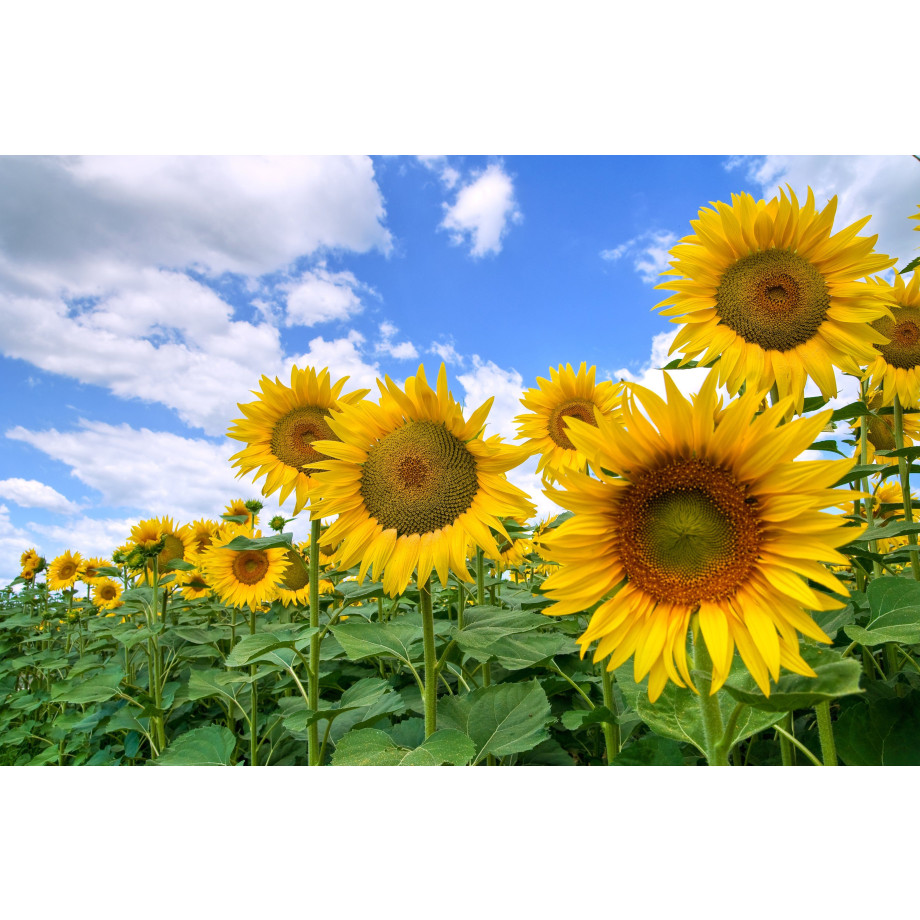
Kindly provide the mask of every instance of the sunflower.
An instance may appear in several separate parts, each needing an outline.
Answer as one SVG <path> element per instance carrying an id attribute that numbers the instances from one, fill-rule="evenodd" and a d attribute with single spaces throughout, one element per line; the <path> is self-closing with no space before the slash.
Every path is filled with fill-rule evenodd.
<path id="1" fill-rule="evenodd" d="M 766 696 L 782 667 L 809 677 L 815 674 L 799 653 L 797 631 L 817 641 L 831 641 L 805 611 L 837 609 L 845 603 L 812 587 L 806 579 L 840 595 L 847 592 L 822 564 L 847 562 L 835 549 L 862 531 L 846 527 L 844 517 L 819 511 L 840 499 L 842 492 L 828 488 L 853 466 L 853 461 L 795 461 L 830 417 L 831 410 L 780 426 L 794 399 L 788 396 L 756 416 L 763 394 L 752 389 L 727 406 L 715 423 L 717 373 L 712 371 L 692 406 L 665 374 L 668 401 L 637 385 L 624 405 L 624 426 L 602 419 L 599 428 L 573 422 L 569 432 L 598 478 L 573 471 L 565 476 L 562 490 L 545 489 L 552 500 L 576 513 L 543 541 L 562 568 L 546 579 L 541 590 L 556 602 L 548 614 L 579 613 L 604 598 L 579 641 L 583 654 L 596 639 L 595 661 L 611 656 L 607 668 L 612 671 L 633 655 L 636 681 L 649 674 L 649 697 L 654 702 L 669 680 L 693 687 L 686 656 L 687 631 L 694 612 L 713 663 L 712 693 L 725 683 L 736 645 L 746 666 Z"/>
<path id="2" fill-rule="evenodd" d="M 746 381 L 748 387 L 764 391 L 776 384 L 779 396 L 794 395 L 796 412 L 802 413 L 806 374 L 813 379 L 826 399 L 837 395 L 833 364 L 854 376 L 877 355 L 873 345 L 881 336 L 868 324 L 889 314 L 880 290 L 858 280 L 893 265 L 896 260 L 871 251 L 877 237 L 856 237 L 869 216 L 830 236 L 837 198 L 818 212 L 811 189 L 802 208 L 790 188 L 790 199 L 783 193 L 766 203 L 745 193 L 732 196 L 732 204 L 714 203 L 715 210 L 701 208 L 698 221 L 691 221 L 695 234 L 684 238 L 671 251 L 673 267 L 662 276 L 675 275 L 657 287 L 676 292 L 658 305 L 672 322 L 683 324 L 670 349 L 683 351 L 683 363 L 702 353 L 701 364 L 718 360 L 719 381 L 735 394 Z"/>
<path id="3" fill-rule="evenodd" d="M 83 569 L 80 580 L 89 585 L 95 585 L 104 583 L 108 580 L 106 576 L 102 576 L 98 574 L 98 569 L 108 567 L 112 565 L 112 561 L 101 557 L 90 557 L 84 562 Z"/>
<path id="4" fill-rule="evenodd" d="M 343 405 L 328 421 L 339 440 L 317 441 L 316 448 L 332 458 L 317 465 L 315 496 L 319 505 L 312 505 L 313 518 L 340 515 L 321 537 L 325 546 L 338 546 L 335 561 L 345 570 L 360 560 L 359 581 L 372 565 L 374 577 L 381 580 L 390 597 L 403 592 L 417 567 L 419 583 L 425 583 L 434 568 L 444 586 L 450 570 L 463 580 L 472 580 L 465 561 L 468 540 L 481 547 L 494 559 L 500 554 L 489 528 L 510 539 L 499 517 L 530 517 L 535 511 L 525 493 L 509 483 L 503 473 L 519 464 L 527 453 L 504 444 L 498 435 L 485 439 L 481 433 L 492 402 L 491 397 L 465 421 L 460 406 L 448 391 L 446 369 L 442 363 L 435 391 L 428 385 L 422 365 L 401 391 L 387 376 L 378 405 L 367 402 Z"/>
<path id="5" fill-rule="evenodd" d="M 325 457 L 312 446 L 314 441 L 338 437 L 328 425 L 329 413 L 339 406 L 352 404 L 363 398 L 369 391 L 365 389 L 341 394 L 348 377 L 331 384 L 328 368 L 318 374 L 312 366 L 301 369 L 295 366 L 291 370 L 290 386 L 264 376 L 260 380 L 261 391 L 252 391 L 258 398 L 255 402 L 237 405 L 246 418 L 235 420 L 227 436 L 248 443 L 245 448 L 232 456 L 233 466 L 240 467 L 237 477 L 257 469 L 254 480 L 264 475 L 263 495 L 269 495 L 280 489 L 279 504 L 283 504 L 291 492 L 295 491 L 295 516 L 308 502 L 315 462 Z"/>
<path id="6" fill-rule="evenodd" d="M 83 559 L 79 552 L 73 554 L 68 550 L 51 562 L 48 572 L 48 589 L 53 590 L 59 590 L 73 587 L 82 573 Z"/>
<path id="7" fill-rule="evenodd" d="M 914 272 L 910 284 L 906 284 L 902 276 L 896 273 L 893 286 L 880 278 L 873 278 L 869 280 L 892 303 L 890 316 L 876 320 L 871 324 L 887 342 L 878 345 L 878 353 L 863 375 L 870 378 L 871 385 L 882 387 L 883 404 L 887 406 L 893 405 L 896 394 L 904 408 L 916 408 L 920 403 L 920 274 Z"/>
<path id="8" fill-rule="evenodd" d="M 35 548 L 31 548 L 21 554 L 20 562 L 21 570 L 20 577 L 27 580 L 33 579 L 36 572 L 41 571 L 44 566 L 44 559 L 37 552 Z"/>
<path id="9" fill-rule="evenodd" d="M 310 587 L 309 580 L 309 561 L 303 554 L 304 547 L 300 546 L 298 550 L 290 549 L 285 551 L 289 566 L 282 577 L 278 584 L 278 598 L 285 607 L 293 604 L 297 606 L 306 606 L 309 602 Z M 330 581 L 323 579 L 318 582 L 319 594 L 331 594 L 334 590 L 334 586 Z"/>
<path id="10" fill-rule="evenodd" d="M 893 415 L 889 413 L 866 417 L 860 416 L 853 424 L 853 431 L 856 442 L 854 457 L 860 457 L 860 430 L 864 418 L 868 418 L 867 436 L 867 463 L 877 462 L 888 466 L 894 458 L 884 457 L 876 457 L 876 451 L 896 450 Z M 920 413 L 908 412 L 902 415 L 904 442 L 905 447 L 913 446 L 915 442 L 920 442 Z M 866 402 L 869 409 L 877 412 L 883 406 L 883 397 L 881 391 L 871 393 Z"/>
<path id="11" fill-rule="evenodd" d="M 130 541 L 133 549 L 152 550 L 163 538 L 162 524 L 159 518 L 140 520 L 131 530 Z"/>
<path id="12" fill-rule="evenodd" d="M 191 538 L 192 547 L 195 551 L 200 552 L 207 548 L 220 531 L 222 524 L 226 524 L 230 522 L 219 523 L 208 519 L 199 519 L 185 526 Z"/>
<path id="13" fill-rule="evenodd" d="M 93 601 L 99 610 L 111 611 L 123 605 L 121 598 L 123 591 L 122 585 L 115 581 L 103 577 L 95 582 L 93 592 Z"/>
<path id="14" fill-rule="evenodd" d="M 225 508 L 224 517 L 244 517 L 246 520 L 242 522 L 228 521 L 222 523 L 240 528 L 240 532 L 249 533 L 258 523 L 258 515 L 249 509 L 245 500 L 241 498 L 231 501 Z"/>
<path id="15" fill-rule="evenodd" d="M 248 606 L 257 610 L 264 602 L 273 600 L 277 595 L 276 583 L 280 581 L 289 564 L 284 547 L 264 550 L 232 550 L 227 547 L 234 537 L 229 535 L 211 544 L 202 554 L 201 563 L 203 579 L 220 598 L 223 603 L 238 607 Z"/>
<path id="16" fill-rule="evenodd" d="M 537 469 L 549 481 L 554 481 L 561 472 L 567 469 L 584 469 L 585 457 L 574 446 L 567 435 L 566 418 L 577 418 L 592 425 L 596 424 L 595 415 L 615 415 L 621 398 L 622 385 L 604 381 L 595 385 L 595 366 L 587 370 L 584 361 L 576 374 L 570 364 L 550 370 L 550 380 L 537 377 L 538 388 L 527 389 L 520 403 L 531 412 L 519 415 L 514 420 L 518 425 L 518 438 L 527 439 L 525 446 L 532 452 L 541 454 Z"/>
<path id="17" fill-rule="evenodd" d="M 188 600 L 192 600 L 208 596 L 211 589 L 204 576 L 201 572 L 197 570 L 183 573 L 181 579 L 177 577 L 177 584 L 181 591 L 182 596 Z"/>

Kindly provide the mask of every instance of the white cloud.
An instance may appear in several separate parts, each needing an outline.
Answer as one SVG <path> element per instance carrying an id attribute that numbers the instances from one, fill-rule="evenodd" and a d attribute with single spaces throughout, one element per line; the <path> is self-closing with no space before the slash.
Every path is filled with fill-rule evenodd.
<path id="1" fill-rule="evenodd" d="M 453 344 L 449 342 L 432 342 L 427 352 L 440 356 L 441 360 L 448 364 L 456 364 L 462 366 L 464 363 L 464 358 L 456 350 Z"/>
<path id="2" fill-rule="evenodd" d="M 918 234 L 911 232 L 916 223 L 908 220 L 920 200 L 920 164 L 911 156 L 791 156 L 735 157 L 726 161 L 726 169 L 743 169 L 747 180 L 759 187 L 759 194 L 768 199 L 789 183 L 801 203 L 805 200 L 809 186 L 813 189 L 818 206 L 823 207 L 829 197 L 838 196 L 838 206 L 833 231 L 840 230 L 870 213 L 873 217 L 859 235 L 878 235 L 876 250 L 897 258 L 900 268 L 917 254 Z"/>
<path id="3" fill-rule="evenodd" d="M 283 268 L 298 257 L 325 249 L 378 250 L 389 253 L 393 241 L 383 223 L 386 212 L 369 157 L 103 157 L 4 157 L 0 163 L 0 191 L 5 205 L 0 214 L 0 287 L 48 297 L 64 289 L 73 292 L 92 291 L 112 276 L 124 277 L 126 270 L 157 265 L 174 269 L 194 265 L 214 275 L 227 271 L 256 276 Z"/>
<path id="4" fill-rule="evenodd" d="M 312 326 L 321 323 L 336 321 L 340 322 L 360 313 L 364 306 L 358 293 L 362 289 L 371 290 L 357 280 L 353 273 L 346 271 L 335 273 L 330 272 L 322 265 L 311 271 L 307 271 L 287 288 L 287 308 L 286 325 Z"/>
<path id="5" fill-rule="evenodd" d="M 463 403 L 466 418 L 490 397 L 494 397 L 486 425 L 486 436 L 498 433 L 508 440 L 515 440 L 518 428 L 512 419 L 525 411 L 520 402 L 524 388 L 522 375 L 515 370 L 502 368 L 491 361 L 483 361 L 479 355 L 472 355 L 472 371 L 457 377 L 465 392 Z"/>
<path id="6" fill-rule="evenodd" d="M 381 376 L 379 366 L 376 362 L 368 364 L 362 356 L 361 349 L 365 341 L 364 337 L 355 330 L 350 330 L 346 336 L 329 341 L 320 336 L 310 340 L 308 350 L 290 361 L 300 367 L 312 366 L 318 369 L 328 368 L 333 381 L 345 376 L 349 378 L 346 391 L 358 388 L 367 388 L 376 393 L 375 381 Z M 289 378 L 290 372 L 289 367 L 285 375 Z"/>
<path id="7" fill-rule="evenodd" d="M 378 353 L 386 354 L 393 358 L 406 360 L 419 358 L 418 351 L 409 340 L 398 343 L 391 341 L 398 332 L 398 327 L 385 320 L 379 327 L 380 340 L 376 343 L 375 350 Z"/>
<path id="8" fill-rule="evenodd" d="M 600 256 L 607 261 L 616 262 L 628 254 L 632 256 L 633 267 L 640 275 L 644 283 L 652 285 L 659 283 L 661 273 L 669 268 L 670 250 L 678 240 L 677 235 L 667 230 L 650 230 L 611 249 L 601 251 Z"/>
<path id="9" fill-rule="evenodd" d="M 611 372 L 610 376 L 614 381 L 624 380 L 638 384 L 652 390 L 662 396 L 665 396 L 664 372 L 660 369 L 681 355 L 678 352 L 671 356 L 667 353 L 678 331 L 677 327 L 673 331 L 658 333 L 653 337 L 649 359 L 636 373 L 624 367 Z M 708 372 L 705 368 L 675 370 L 668 372 L 682 393 L 686 395 L 698 392 Z"/>
<path id="10" fill-rule="evenodd" d="M 21 573 L 20 558 L 22 553 L 35 546 L 41 556 L 43 554 L 34 537 L 30 532 L 14 525 L 11 521 L 7 506 L 0 504 L 0 588 L 5 587 Z"/>
<path id="11" fill-rule="evenodd" d="M 446 188 L 451 189 L 457 185 L 461 177 L 459 171 L 450 165 L 446 156 L 440 155 L 435 156 L 418 156 L 417 158 L 421 164 L 431 171 L 436 172 L 439 178 Z"/>
<path id="12" fill-rule="evenodd" d="M 499 253 L 510 223 L 519 223 L 524 219 L 515 200 L 512 180 L 498 164 L 491 164 L 458 192 L 455 202 L 451 205 L 444 204 L 445 216 L 440 226 L 450 232 L 452 244 L 459 245 L 466 243 L 471 245 L 470 254 L 475 257 Z"/>
<path id="13" fill-rule="evenodd" d="M 12 478 L 0 481 L 0 497 L 13 501 L 21 507 L 36 508 L 67 514 L 73 514 L 79 511 L 79 506 L 51 487 L 36 480 L 27 480 L 20 478 Z"/>

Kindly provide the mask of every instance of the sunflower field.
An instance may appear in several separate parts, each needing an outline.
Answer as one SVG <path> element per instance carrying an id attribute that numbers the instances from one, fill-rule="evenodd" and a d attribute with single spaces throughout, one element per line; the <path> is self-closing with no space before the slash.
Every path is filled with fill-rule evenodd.
<path id="1" fill-rule="evenodd" d="M 24 546 L 21 574 L 0 593 L 0 763 L 8 765 L 889 765 L 920 764 L 920 547 L 909 476 L 920 469 L 920 277 L 917 258 L 893 272 L 897 259 L 874 251 L 876 238 L 858 235 L 870 217 L 834 231 L 836 198 L 820 209 L 810 188 L 803 204 L 791 189 L 766 202 L 743 193 L 700 210 L 661 278 L 661 314 L 679 327 L 661 394 L 632 383 L 596 380 L 596 368 L 561 363 L 522 395 L 516 442 L 487 434 L 491 400 L 468 412 L 452 397 L 444 365 L 429 379 L 423 366 L 401 385 L 386 377 L 375 392 L 351 390 L 325 368 L 292 367 L 289 382 L 264 377 L 227 431 L 242 447 L 228 462 L 262 489 L 260 499 L 232 500 L 212 518 L 182 523 L 168 515 L 139 521 L 108 558 L 84 557 L 78 546 L 51 560 Z M 506 474 L 535 455 L 546 493 L 563 511 L 545 520 Z M 290 498 L 310 523 L 310 541 L 296 544 L 286 519 L 262 503 Z M 688 395 L 680 374 L 684 367 L 710 368 L 699 391 Z M 851 377 L 858 398 L 840 406 L 838 373 Z"/>

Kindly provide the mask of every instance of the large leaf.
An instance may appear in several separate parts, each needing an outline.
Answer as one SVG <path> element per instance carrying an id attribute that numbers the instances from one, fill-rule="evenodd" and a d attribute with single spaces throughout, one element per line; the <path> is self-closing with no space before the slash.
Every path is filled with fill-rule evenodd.
<path id="1" fill-rule="evenodd" d="M 422 641 L 422 628 L 396 621 L 391 623 L 383 624 L 357 621 L 341 624 L 332 628 L 332 633 L 350 660 L 360 660 L 364 658 L 379 656 L 394 657 L 406 663 L 413 663 L 418 644 Z"/>
<path id="2" fill-rule="evenodd" d="M 879 577 L 870 583 L 867 592 L 870 609 L 869 619 L 866 628 L 850 625 L 844 626 L 844 631 L 849 638 L 865 646 L 872 646 L 890 642 L 899 642 L 907 644 L 920 643 L 920 584 L 910 577 Z"/>
<path id="3" fill-rule="evenodd" d="M 317 628 L 308 627 L 299 630 L 295 633 L 287 632 L 268 632 L 245 636 L 236 644 L 226 659 L 226 664 L 230 667 L 237 667 L 246 665 L 265 656 L 270 652 L 284 648 L 302 650 L 309 644 L 310 637 L 318 632 Z"/>
<path id="4" fill-rule="evenodd" d="M 846 709 L 834 725 L 835 740 L 839 757 L 846 765 L 920 765 L 920 694 L 913 692 L 906 697 L 876 700 L 871 703 L 860 702 Z"/>
<path id="5" fill-rule="evenodd" d="M 562 634 L 532 632 L 522 633 L 491 639 L 483 635 L 481 630 L 468 632 L 465 629 L 456 635 L 457 644 L 466 653 L 481 662 L 496 660 L 508 670 L 517 670 L 533 666 L 537 663 L 563 652 L 575 652 L 576 646 L 572 639 Z"/>
<path id="6" fill-rule="evenodd" d="M 77 680 L 68 680 L 52 686 L 51 699 L 58 702 L 66 702 L 74 704 L 82 704 L 107 701 L 118 694 L 121 682 L 124 678 L 124 672 L 119 665 L 110 665 L 88 678 Z"/>
<path id="7" fill-rule="evenodd" d="M 364 728 L 351 731 L 339 740 L 332 758 L 333 765 L 351 766 L 364 765 L 387 766 L 405 765 L 416 766 L 436 766 L 444 763 L 458 765 L 467 764 L 476 752 L 475 742 L 461 732 L 449 729 L 435 732 L 417 748 L 410 750 L 397 744 L 388 733 L 372 728 Z"/>
<path id="8" fill-rule="evenodd" d="M 475 763 L 479 763 L 489 754 L 500 756 L 530 750 L 549 737 L 546 726 L 552 719 L 549 702 L 543 689 L 537 681 L 500 684 L 478 689 L 462 696 L 443 697 L 438 704 L 438 724 L 445 728 L 453 728 L 469 736 L 476 744 Z"/>
<path id="9" fill-rule="evenodd" d="M 235 700 L 235 691 L 229 682 L 233 675 L 219 669 L 191 669 L 186 694 L 187 700 L 196 700 L 209 697 L 222 697 L 229 700 Z"/>
<path id="10" fill-rule="evenodd" d="M 676 741 L 653 734 L 648 734 L 622 750 L 612 761 L 612 765 L 621 766 L 680 766 L 684 765 L 684 759 L 680 746 Z"/>
<path id="11" fill-rule="evenodd" d="M 225 727 L 211 724 L 194 729 L 174 739 L 153 763 L 157 765 L 191 766 L 196 765 L 207 766 L 230 765 L 236 741 L 232 732 Z"/>
<path id="12" fill-rule="evenodd" d="M 320 720 L 334 720 L 344 713 L 357 711 L 358 715 L 351 723 L 356 724 L 376 719 L 383 715 L 400 712 L 404 707 L 400 694 L 394 691 L 388 682 L 380 678 L 364 678 L 351 685 L 338 701 L 326 704 L 317 710 L 310 710 L 305 707 L 291 707 L 283 722 L 285 728 L 293 732 L 304 732 L 309 725 Z"/>
<path id="13" fill-rule="evenodd" d="M 791 673 L 783 674 L 769 696 L 765 697 L 749 674 L 736 673 L 730 677 L 724 689 L 736 699 L 760 710 L 777 713 L 784 713 L 807 708 L 848 695 L 862 692 L 859 683 L 862 670 L 861 664 L 852 658 L 844 658 L 841 651 L 811 647 L 802 647 L 801 656 L 816 671 L 817 677 L 809 677 Z"/>
<path id="14" fill-rule="evenodd" d="M 681 688 L 669 681 L 655 703 L 649 702 L 646 677 L 639 685 L 634 682 L 632 662 L 627 662 L 615 671 L 617 683 L 630 707 L 636 711 L 643 722 L 657 734 L 682 742 L 692 743 L 704 756 L 708 756 L 699 697 L 688 688 Z M 773 725 L 783 717 L 782 713 L 765 712 L 743 704 L 730 741 L 730 747 L 742 740 Z M 716 695 L 720 708 L 723 724 L 726 724 L 737 702 L 725 691 L 721 690 Z M 745 670 L 736 659 L 731 672 Z"/>
<path id="15" fill-rule="evenodd" d="M 276 535 L 259 538 L 250 538 L 243 536 L 238 536 L 228 543 L 225 548 L 236 551 L 257 550 L 266 550 L 274 548 L 292 548 L 293 533 L 282 533 Z"/>

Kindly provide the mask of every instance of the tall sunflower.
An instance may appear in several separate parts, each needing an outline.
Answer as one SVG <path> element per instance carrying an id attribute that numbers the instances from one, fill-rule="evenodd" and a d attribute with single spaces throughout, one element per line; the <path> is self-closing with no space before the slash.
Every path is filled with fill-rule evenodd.
<path id="1" fill-rule="evenodd" d="M 818 641 L 830 641 L 806 611 L 837 609 L 845 603 L 812 587 L 806 579 L 840 595 L 847 591 L 822 564 L 847 562 L 835 549 L 858 533 L 840 516 L 818 510 L 841 500 L 842 492 L 828 488 L 853 466 L 853 460 L 795 462 L 827 420 L 831 410 L 778 427 L 793 401 L 789 396 L 757 416 L 763 393 L 750 390 L 726 407 L 715 421 L 717 374 L 712 371 L 692 406 L 665 374 L 668 401 L 637 385 L 624 405 L 624 426 L 603 419 L 598 429 L 575 421 L 569 426 L 573 442 L 586 453 L 596 478 L 573 471 L 564 477 L 561 490 L 546 489 L 552 499 L 575 514 L 542 540 L 561 567 L 544 582 L 543 592 L 556 602 L 548 614 L 579 613 L 603 599 L 579 641 L 583 653 L 596 640 L 595 661 L 610 656 L 609 671 L 633 656 L 636 681 L 649 674 L 649 698 L 654 701 L 669 680 L 693 687 L 686 656 L 688 626 L 695 611 L 713 664 L 712 693 L 726 681 L 736 645 L 748 670 L 766 695 L 782 667 L 810 677 L 815 674 L 799 653 L 797 631 Z"/>
<path id="2" fill-rule="evenodd" d="M 67 549 L 63 554 L 55 558 L 49 566 L 47 580 L 49 589 L 53 591 L 73 587 L 82 573 L 83 559 L 79 552 L 72 553 Z"/>
<path id="3" fill-rule="evenodd" d="M 273 600 L 277 595 L 277 585 L 289 565 L 285 548 L 272 548 L 265 550 L 231 550 L 227 545 L 235 537 L 230 534 L 212 543 L 201 556 L 200 563 L 203 580 L 220 598 L 222 602 L 231 606 L 258 609 L 263 602 Z"/>
<path id="4" fill-rule="evenodd" d="M 99 610 L 111 611 L 123 605 L 121 598 L 123 591 L 122 585 L 111 579 L 101 577 L 95 584 L 93 591 L 93 601 Z"/>
<path id="5" fill-rule="evenodd" d="M 232 500 L 225 508 L 224 517 L 242 517 L 246 519 L 242 522 L 222 521 L 224 525 L 240 528 L 240 532 L 248 532 L 257 526 L 259 520 L 258 514 L 247 507 L 247 503 L 243 498 Z"/>
<path id="6" fill-rule="evenodd" d="M 595 366 L 588 369 L 583 361 L 576 373 L 570 364 L 550 369 L 550 380 L 541 377 L 537 378 L 538 387 L 527 390 L 520 401 L 530 412 L 517 416 L 518 437 L 527 439 L 525 446 L 533 453 L 541 454 L 537 469 L 548 481 L 554 481 L 564 469 L 584 469 L 585 457 L 573 445 L 567 434 L 566 419 L 575 418 L 592 425 L 596 424 L 595 415 L 615 415 L 622 394 L 622 385 L 606 381 L 595 384 Z"/>
<path id="7" fill-rule="evenodd" d="M 304 555 L 304 551 L 308 548 L 308 543 L 295 549 L 286 550 L 286 557 L 290 564 L 278 584 L 278 599 L 286 607 L 292 604 L 302 606 L 309 604 L 310 585 L 309 580 L 309 560 Z M 330 581 L 321 578 L 318 586 L 320 595 L 333 593 L 334 587 Z"/>
<path id="8" fill-rule="evenodd" d="M 388 378 L 380 386 L 380 403 L 345 404 L 328 421 L 338 440 L 317 441 L 316 448 L 332 458 L 317 464 L 314 517 L 338 516 L 321 538 L 324 546 L 338 546 L 334 559 L 344 570 L 360 561 L 359 580 L 371 569 L 390 597 L 403 592 L 417 567 L 419 582 L 425 582 L 434 569 L 445 586 L 450 569 L 461 579 L 471 580 L 465 560 L 468 540 L 483 548 L 494 559 L 500 554 L 489 528 L 510 539 L 499 517 L 529 518 L 535 511 L 525 493 L 508 482 L 504 473 L 519 464 L 526 453 L 502 443 L 498 435 L 485 439 L 480 435 L 492 402 L 491 397 L 465 421 L 460 406 L 448 392 L 446 370 L 442 363 L 435 391 L 428 384 L 421 365 L 416 376 L 407 379 L 404 391 Z"/>
<path id="9" fill-rule="evenodd" d="M 672 322 L 682 324 L 670 351 L 681 350 L 685 361 L 702 354 L 702 364 L 718 359 L 719 379 L 734 395 L 745 381 L 753 389 L 768 390 L 775 382 L 780 397 L 794 394 L 796 411 L 802 412 L 806 374 L 812 378 L 827 399 L 837 394 L 833 365 L 855 375 L 876 356 L 872 343 L 880 341 L 878 333 L 868 324 L 889 314 L 880 290 L 859 280 L 893 265 L 896 260 L 872 251 L 877 238 L 856 236 L 870 218 L 866 217 L 831 236 L 837 200 L 834 196 L 822 211 L 817 210 L 811 188 L 802 207 L 791 190 L 789 199 L 781 190 L 779 198 L 757 201 L 748 194 L 732 195 L 732 205 L 715 201 L 714 210 L 701 208 L 698 221 L 690 221 L 695 231 L 671 250 L 672 266 L 659 288 L 676 292 L 658 305 Z"/>
<path id="10" fill-rule="evenodd" d="M 261 391 L 251 391 L 258 397 L 256 401 L 238 405 L 246 418 L 235 420 L 227 435 L 248 445 L 230 458 L 239 469 L 238 477 L 256 469 L 255 480 L 264 475 L 263 494 L 267 496 L 280 489 L 279 503 L 283 504 L 291 492 L 295 491 L 295 514 L 300 512 L 308 500 L 315 463 L 325 457 L 312 446 L 315 441 L 337 438 L 328 423 L 330 412 L 340 405 L 354 404 L 370 392 L 365 389 L 342 394 L 342 389 L 349 377 L 342 378 L 332 385 L 328 368 L 318 373 L 312 366 L 301 369 L 295 366 L 291 370 L 291 382 L 289 386 L 275 378 L 274 382 L 264 375 L 260 380 Z"/>
<path id="11" fill-rule="evenodd" d="M 896 394 L 904 408 L 916 408 L 920 403 L 920 273 L 914 272 L 910 283 L 906 284 L 902 275 L 896 274 L 892 285 L 878 277 L 869 280 L 891 304 L 891 315 L 875 320 L 872 325 L 886 341 L 877 345 L 879 352 L 864 372 L 872 385 L 881 387 L 884 406 L 893 405 Z"/>
<path id="12" fill-rule="evenodd" d="M 103 557 L 89 557 L 84 563 L 80 579 L 87 585 L 96 585 L 101 584 L 108 580 L 106 576 L 98 574 L 98 569 L 112 566 L 112 561 Z"/>
<path id="13" fill-rule="evenodd" d="M 852 424 L 856 443 L 854 457 L 860 457 L 860 430 L 864 419 L 868 418 L 867 439 L 867 463 L 879 462 L 888 465 L 892 460 L 888 457 L 876 457 L 876 450 L 893 450 L 897 447 L 894 431 L 893 414 L 877 414 L 871 417 L 861 416 Z M 920 441 L 920 413 L 908 412 L 903 415 L 903 433 L 905 446 L 909 447 Z M 868 396 L 866 403 L 870 410 L 876 411 L 882 408 L 884 402 L 881 390 L 876 390 Z"/>

